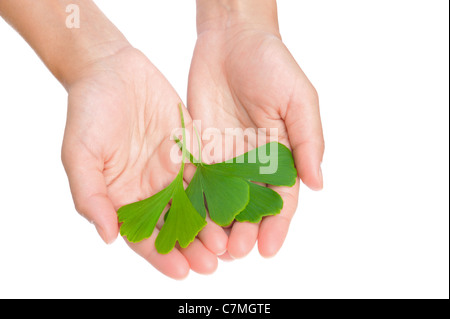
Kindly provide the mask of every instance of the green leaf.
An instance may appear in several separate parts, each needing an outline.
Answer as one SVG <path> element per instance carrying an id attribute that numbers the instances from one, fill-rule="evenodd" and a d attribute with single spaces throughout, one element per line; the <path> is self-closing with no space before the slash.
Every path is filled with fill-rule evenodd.
<path id="1" fill-rule="evenodd" d="M 283 201 L 280 195 L 271 189 L 252 183 L 257 182 L 279 186 L 293 186 L 296 181 L 297 173 L 291 151 L 280 143 L 272 142 L 255 149 L 229 161 L 210 165 L 202 163 L 195 163 L 197 169 L 191 182 L 186 190 L 187 195 L 198 212 L 204 217 L 206 216 L 205 198 L 211 219 L 219 225 L 227 226 L 235 219 L 239 221 L 259 222 L 265 216 L 278 214 L 283 206 Z"/>
<path id="2" fill-rule="evenodd" d="M 241 179 L 233 176 L 228 176 L 221 173 L 210 170 L 209 165 L 200 165 L 197 169 L 191 182 L 186 189 L 186 193 L 196 210 L 204 217 L 206 217 L 205 197 L 208 205 L 208 208 L 211 219 L 220 226 L 227 226 L 232 223 L 236 215 L 240 213 L 247 205 L 249 200 L 249 187 L 247 183 Z"/>
<path id="3" fill-rule="evenodd" d="M 293 186 L 296 181 L 297 173 L 291 151 L 287 147 L 280 143 L 272 142 L 261 146 L 231 160 L 211 165 L 213 169 L 224 173 L 230 175 L 238 176 L 247 180 L 255 182 L 259 182 L 277 186 Z"/>
<path id="4" fill-rule="evenodd" d="M 119 220 L 122 224 L 120 230 L 121 236 L 126 236 L 128 241 L 133 242 L 138 242 L 146 238 L 150 237 L 162 212 L 172 198 L 170 214 L 166 214 L 167 218 L 156 239 L 155 244 L 157 251 L 162 254 L 167 254 L 172 250 L 178 241 L 181 247 L 185 248 L 194 240 L 198 233 L 206 224 L 205 219 L 198 213 L 189 200 L 183 186 L 182 169 L 177 177 L 169 186 L 158 193 L 147 199 L 121 207 L 118 212 Z"/>
<path id="5" fill-rule="evenodd" d="M 176 178 L 169 186 L 151 197 L 144 200 L 121 207 L 118 211 L 118 219 L 119 223 L 123 223 L 120 228 L 120 234 L 127 237 L 127 240 L 131 242 L 138 242 L 146 238 L 150 237 L 162 212 L 169 202 L 173 195 Z"/>
<path id="6" fill-rule="evenodd" d="M 200 215 L 204 218 L 206 218 L 206 213 L 205 202 L 202 183 L 201 181 L 202 179 L 202 175 L 197 173 L 195 173 L 191 181 L 186 189 L 186 193 L 192 204 Z"/>
<path id="7" fill-rule="evenodd" d="M 167 218 L 156 239 L 155 244 L 158 252 L 162 254 L 167 254 L 173 249 L 177 241 L 182 248 L 186 248 L 195 238 L 198 233 L 206 224 L 205 220 L 195 209 L 188 198 L 183 187 L 182 178 L 180 178 L 180 182 L 176 184 L 173 195 L 172 204 L 170 210 L 170 214 L 167 214 Z"/>
<path id="8" fill-rule="evenodd" d="M 195 238 L 200 230 L 206 225 L 205 219 L 199 214 L 191 203 L 185 192 L 183 185 L 184 161 L 187 156 L 186 148 L 183 144 L 183 159 L 179 173 L 169 186 L 147 199 L 121 207 L 118 211 L 118 219 L 121 224 L 120 234 L 127 237 L 130 242 L 138 242 L 151 236 L 156 225 L 164 209 L 172 198 L 170 210 L 170 214 L 166 214 L 164 220 L 165 221 L 155 241 L 155 246 L 158 252 L 162 254 L 167 254 L 174 248 L 177 241 L 183 249 L 188 246 Z M 183 134 L 183 141 L 185 141 L 185 127 L 181 104 L 179 104 Z"/>
<path id="9" fill-rule="evenodd" d="M 283 206 L 283 201 L 280 195 L 272 189 L 249 182 L 250 195 L 250 199 L 248 204 L 243 211 L 236 216 L 236 221 L 243 222 L 247 221 L 253 223 L 257 223 L 261 221 L 262 217 L 266 216 L 275 215 L 279 214 Z"/>
<path id="10" fill-rule="evenodd" d="M 247 205 L 249 201 L 249 184 L 240 178 L 219 173 L 212 171 L 208 165 L 197 170 L 201 172 L 202 180 L 202 186 L 205 196 L 210 216 L 213 221 L 219 225 L 224 226 L 231 224 L 237 214 L 241 212 Z"/>

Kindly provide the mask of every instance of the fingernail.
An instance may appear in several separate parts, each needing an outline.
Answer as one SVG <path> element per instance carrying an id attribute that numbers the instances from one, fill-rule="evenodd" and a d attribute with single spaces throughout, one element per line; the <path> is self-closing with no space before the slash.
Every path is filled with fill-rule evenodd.
<path id="1" fill-rule="evenodd" d="M 321 185 L 320 189 L 324 188 L 323 187 L 323 174 L 321 165 L 320 164 L 318 174 L 320 183 Z"/>
<path id="2" fill-rule="evenodd" d="M 98 233 L 104 242 L 108 245 L 112 244 L 115 240 L 115 238 L 108 238 L 106 231 L 99 225 L 94 222 L 94 226 L 95 226 Z"/>

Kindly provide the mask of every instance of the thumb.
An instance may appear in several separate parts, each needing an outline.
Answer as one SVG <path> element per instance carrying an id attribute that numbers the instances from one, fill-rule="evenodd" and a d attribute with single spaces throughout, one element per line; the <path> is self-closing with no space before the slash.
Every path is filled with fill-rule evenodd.
<path id="1" fill-rule="evenodd" d="M 298 88 L 294 93 L 288 106 L 286 113 L 285 122 L 295 162 L 300 178 L 304 184 L 313 190 L 321 190 L 323 187 L 323 178 L 321 166 L 324 152 L 324 140 L 320 114 L 318 94 L 312 85 L 308 83 L 308 85 Z"/>
<path id="2" fill-rule="evenodd" d="M 90 154 L 86 155 L 87 152 L 75 152 L 70 149 L 63 146 L 62 159 L 68 178 L 76 210 L 90 222 L 94 224 L 98 233 L 105 243 L 110 244 L 117 238 L 119 230 L 117 215 L 113 204 L 107 194 L 107 187 L 102 173 L 103 163 L 95 158 Z"/>

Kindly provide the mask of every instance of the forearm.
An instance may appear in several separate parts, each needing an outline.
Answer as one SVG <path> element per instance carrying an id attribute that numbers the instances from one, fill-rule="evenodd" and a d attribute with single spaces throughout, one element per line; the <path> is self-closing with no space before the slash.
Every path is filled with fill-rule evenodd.
<path id="1" fill-rule="evenodd" d="M 279 31 L 277 9 L 277 5 L 276 0 L 197 0 L 197 31 L 200 35 L 203 31 L 242 28 L 256 28 L 279 35 Z"/>
<path id="2" fill-rule="evenodd" d="M 103 14 L 91 0 L 80 0 L 75 2 L 70 0 L 0 0 L 0 15 L 17 30 L 35 51 L 58 80 L 66 87 L 75 81 L 89 64 L 104 57 L 115 53 L 129 44 L 120 32 Z M 68 18 L 71 13 L 65 11 L 70 4 L 76 4 L 79 9 L 79 28 L 70 27 Z"/>

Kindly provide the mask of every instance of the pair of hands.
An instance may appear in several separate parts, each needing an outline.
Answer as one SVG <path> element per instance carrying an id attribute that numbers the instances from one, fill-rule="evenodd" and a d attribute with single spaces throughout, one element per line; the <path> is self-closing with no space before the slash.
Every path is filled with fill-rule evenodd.
<path id="1" fill-rule="evenodd" d="M 121 206 L 149 197 L 167 186 L 178 173 L 179 166 L 170 161 L 169 154 L 174 142 L 170 139 L 173 129 L 180 127 L 178 104 L 181 100 L 171 85 L 152 63 L 139 51 L 125 44 L 119 50 L 92 63 L 82 71 L 76 81 L 68 85 L 69 101 L 67 122 L 63 145 L 62 156 L 77 211 L 94 224 L 103 240 L 108 243 L 114 242 L 119 232 L 116 212 Z M 320 168 L 324 148 L 317 93 L 283 43 L 277 30 L 269 30 L 258 25 L 242 22 L 231 26 L 213 27 L 208 23 L 199 25 L 199 33 L 189 76 L 187 111 L 184 115 L 187 127 L 192 125 L 192 120 L 201 120 L 202 127 L 229 128 L 278 128 L 280 142 L 292 149 L 300 180 L 316 191 L 322 188 L 322 176 Z M 166 255 L 157 254 L 154 244 L 158 231 L 158 225 L 151 237 L 138 243 L 128 243 L 131 248 L 167 276 L 177 279 L 183 278 L 192 270 L 206 275 L 216 269 L 219 255 L 224 259 L 240 258 L 249 253 L 257 241 L 260 254 L 266 257 L 275 255 L 282 246 L 298 202 L 299 184 L 298 180 L 294 187 L 275 187 L 284 200 L 284 207 L 280 215 L 267 217 L 259 224 L 235 222 L 230 228 L 224 229 L 208 219 L 207 225 L 189 247 L 176 249 Z"/>

